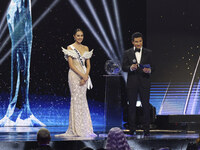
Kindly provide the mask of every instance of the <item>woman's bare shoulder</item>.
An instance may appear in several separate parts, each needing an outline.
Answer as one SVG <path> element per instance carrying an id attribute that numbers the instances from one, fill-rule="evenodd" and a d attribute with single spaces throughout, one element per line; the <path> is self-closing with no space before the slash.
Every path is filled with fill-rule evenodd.
<path id="1" fill-rule="evenodd" d="M 84 51 L 89 51 L 89 50 L 88 46 L 84 45 L 83 44 Z"/>
<path id="2" fill-rule="evenodd" d="M 67 48 L 67 50 L 72 50 L 71 45 L 68 45 Z"/>

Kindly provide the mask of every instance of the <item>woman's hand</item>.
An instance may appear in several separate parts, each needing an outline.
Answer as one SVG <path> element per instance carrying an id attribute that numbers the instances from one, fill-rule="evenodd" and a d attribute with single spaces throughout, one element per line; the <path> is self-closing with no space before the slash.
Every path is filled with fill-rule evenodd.
<path id="1" fill-rule="evenodd" d="M 83 79 L 81 79 L 80 82 L 80 86 L 82 86 L 87 82 Z"/>
<path id="2" fill-rule="evenodd" d="M 89 78 L 87 74 L 83 74 L 85 75 L 82 75 L 82 79 L 86 82 L 88 79 Z"/>

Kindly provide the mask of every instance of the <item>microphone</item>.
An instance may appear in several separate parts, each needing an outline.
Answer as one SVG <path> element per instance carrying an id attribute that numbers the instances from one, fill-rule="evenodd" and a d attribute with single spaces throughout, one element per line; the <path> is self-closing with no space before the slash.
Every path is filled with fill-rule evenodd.
<path id="1" fill-rule="evenodd" d="M 134 65 L 135 64 L 137 63 L 137 62 L 135 58 L 132 60 Z"/>
<path id="2" fill-rule="evenodd" d="M 134 65 L 137 65 L 137 60 L 134 58 L 132 61 Z M 138 68 L 133 69 L 136 70 Z M 131 71 L 133 71 L 132 68 Z"/>

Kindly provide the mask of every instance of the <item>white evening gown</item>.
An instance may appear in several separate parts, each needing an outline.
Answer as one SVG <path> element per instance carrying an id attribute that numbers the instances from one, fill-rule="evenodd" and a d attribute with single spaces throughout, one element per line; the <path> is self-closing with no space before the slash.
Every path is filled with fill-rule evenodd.
<path id="1" fill-rule="evenodd" d="M 96 137 L 96 134 L 94 134 L 93 129 L 90 113 L 86 96 L 86 94 L 88 86 L 88 82 L 82 86 L 80 86 L 80 76 L 76 74 L 73 70 L 69 69 L 68 78 L 69 88 L 70 86 L 71 99 L 69 117 L 69 124 L 68 129 L 64 134 L 56 135 L 56 137 L 69 136 L 91 137 Z M 77 53 L 73 50 L 69 50 L 63 49 L 63 51 L 65 55 L 66 60 L 67 60 L 67 56 L 71 56 L 73 60 L 73 64 L 79 71 L 84 72 L 83 66 L 82 66 L 80 60 L 79 62 L 79 57 Z M 85 60 L 91 58 L 93 51 L 89 51 L 91 52 L 85 52 L 82 57 L 82 60 L 85 65 Z"/>

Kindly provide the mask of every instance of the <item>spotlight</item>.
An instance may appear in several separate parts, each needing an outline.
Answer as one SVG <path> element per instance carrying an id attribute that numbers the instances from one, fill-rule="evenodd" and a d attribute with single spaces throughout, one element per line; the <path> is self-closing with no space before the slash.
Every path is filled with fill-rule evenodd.
<path id="1" fill-rule="evenodd" d="M 103 43 L 102 39 L 99 37 L 98 33 L 97 33 L 92 25 L 88 19 L 83 11 L 75 0 L 69 0 L 69 1 L 75 10 L 79 15 L 81 18 L 85 23 L 86 24 L 93 35 L 97 40 L 104 50 L 108 56 L 110 59 L 111 57 L 111 59 L 116 61 L 117 59 L 117 58 L 113 52 L 108 50 L 107 46 Z"/>
<path id="2" fill-rule="evenodd" d="M 110 41 L 103 27 L 101 22 L 100 22 L 99 18 L 96 13 L 94 9 L 93 5 L 92 5 L 90 0 L 86 0 L 87 6 L 88 6 L 91 13 L 96 22 L 96 23 L 100 30 L 103 35 L 104 39 L 105 39 L 106 43 L 108 46 L 110 50 L 114 50 L 113 46 L 112 46 Z"/>
<path id="3" fill-rule="evenodd" d="M 124 49 L 123 40 L 121 29 L 120 19 L 119 15 L 120 17 L 119 12 L 117 2 L 116 0 L 113 0 L 114 10 L 115 14 L 114 12 L 115 15 L 116 23 L 118 31 L 118 39 L 120 40 L 118 40 L 120 44 L 121 51 L 121 55 Z"/>

